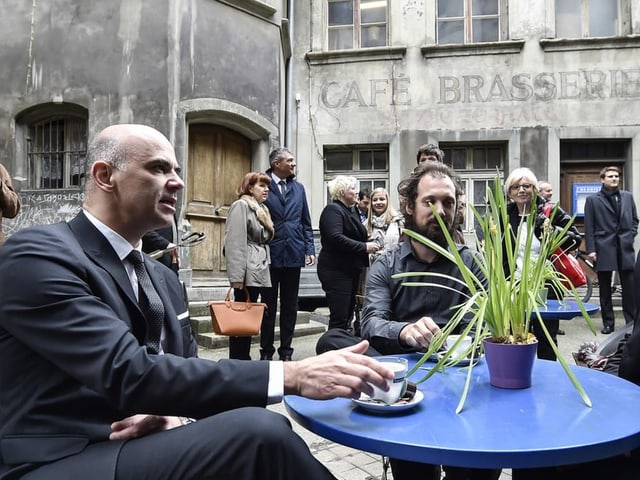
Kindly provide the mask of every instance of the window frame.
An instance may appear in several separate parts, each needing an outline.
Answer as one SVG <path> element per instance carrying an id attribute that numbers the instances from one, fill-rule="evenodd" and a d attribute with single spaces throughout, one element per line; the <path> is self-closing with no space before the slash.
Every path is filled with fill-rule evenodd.
<path id="1" fill-rule="evenodd" d="M 434 14 L 435 22 L 436 44 L 441 46 L 456 45 L 482 45 L 488 43 L 502 42 L 509 40 L 508 23 L 508 0 L 496 0 L 498 8 L 498 14 L 482 15 L 473 15 L 472 6 L 473 0 L 463 0 L 463 17 L 438 17 L 438 0 L 434 2 L 435 13 Z M 495 18 L 499 21 L 497 31 L 498 36 L 497 40 L 477 41 L 473 41 L 473 21 L 480 19 L 488 19 Z M 440 23 L 458 22 L 463 21 L 464 38 L 462 43 L 449 42 L 447 43 L 441 43 L 440 36 Z"/>
<path id="2" fill-rule="evenodd" d="M 594 36 L 590 35 L 590 24 L 589 19 L 590 9 L 589 7 L 591 2 L 600 0 L 578 0 L 580 3 L 580 35 L 574 36 L 560 35 L 558 32 L 558 7 L 559 1 L 555 0 L 553 9 L 554 15 L 554 26 L 556 38 L 578 39 L 597 38 L 605 38 L 618 37 L 624 35 L 624 16 L 627 10 L 627 6 L 625 0 L 615 0 L 615 3 L 617 11 L 616 31 L 611 35 L 599 36 Z"/>
<path id="3" fill-rule="evenodd" d="M 468 235 L 472 234 L 475 228 L 474 216 L 469 206 L 472 205 L 480 211 L 484 211 L 486 196 L 486 187 L 493 187 L 493 181 L 498 173 L 502 181 L 505 175 L 505 165 L 507 164 L 508 142 L 496 141 L 488 141 L 486 142 L 440 142 L 439 146 L 445 153 L 444 163 L 451 165 L 453 160 L 451 154 L 454 149 L 464 149 L 467 151 L 465 168 L 457 168 L 453 167 L 459 177 L 461 185 L 467 201 L 467 210 L 465 216 L 465 222 L 462 229 L 464 233 Z M 500 149 L 500 164 L 497 168 L 473 168 L 474 160 L 473 153 L 474 149 L 480 149 L 487 150 L 496 148 Z M 483 182 L 485 189 L 482 193 L 483 200 L 476 200 L 476 182 Z"/>
<path id="4" fill-rule="evenodd" d="M 367 189 L 371 190 L 378 187 L 383 187 L 392 195 L 389 189 L 390 160 L 389 155 L 389 144 L 359 144 L 355 145 L 324 145 L 323 160 L 325 203 L 330 203 L 330 198 L 328 194 L 328 182 L 338 175 L 347 175 L 357 177 L 359 184 L 359 190 Z M 360 169 L 360 153 L 369 151 L 374 152 L 384 152 L 386 165 L 384 169 Z M 336 153 L 347 153 L 348 151 L 351 155 L 352 159 L 351 169 L 327 169 L 327 154 Z"/>
<path id="5" fill-rule="evenodd" d="M 390 11 L 389 0 L 376 0 L 385 3 L 385 22 L 376 22 L 362 23 L 362 15 L 361 2 L 370 0 L 351 0 L 353 14 L 352 23 L 348 24 L 330 25 L 329 14 L 329 5 L 332 3 L 346 3 L 347 0 L 328 0 L 325 2 L 326 12 L 326 43 L 328 51 L 336 51 L 358 49 L 364 49 L 385 47 L 389 46 L 390 33 L 389 31 L 390 27 L 389 16 Z M 384 41 L 381 45 L 367 46 L 363 47 L 363 25 L 365 29 L 372 26 L 384 26 L 385 33 L 384 37 Z M 335 48 L 331 46 L 331 32 L 348 28 L 352 29 L 352 42 L 351 46 L 343 48 Z"/>
<path id="6" fill-rule="evenodd" d="M 53 114 L 24 123 L 27 182 L 27 188 L 34 190 L 54 190 L 83 189 L 88 143 L 88 127 L 86 119 L 74 115 L 64 114 Z M 57 184 L 52 183 L 55 179 L 51 175 L 45 178 L 42 174 L 45 157 L 49 157 L 50 162 L 58 161 L 61 165 L 60 179 Z M 43 135 L 48 131 L 48 138 L 38 142 L 33 136 Z M 80 148 L 72 148 L 75 141 L 80 141 Z M 57 138 L 53 138 L 52 129 L 56 130 Z M 62 146 L 58 143 L 60 133 L 62 137 Z M 78 167 L 76 171 L 71 170 L 74 166 Z M 34 150 L 35 143 L 39 148 Z M 44 183 L 48 179 L 50 183 Z"/>

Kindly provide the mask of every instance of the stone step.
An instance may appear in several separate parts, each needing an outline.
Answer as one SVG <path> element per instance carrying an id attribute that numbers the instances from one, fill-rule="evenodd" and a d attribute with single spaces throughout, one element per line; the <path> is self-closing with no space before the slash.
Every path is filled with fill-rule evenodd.
<path id="1" fill-rule="evenodd" d="M 207 332 L 197 333 L 194 329 L 194 334 L 198 345 L 203 348 L 214 349 L 224 348 L 228 346 L 228 337 L 216 334 L 211 331 Z M 318 334 L 324 332 L 326 329 L 326 325 L 320 322 L 313 320 L 307 320 L 307 323 L 297 324 L 296 325 L 294 337 L 299 337 Z M 252 337 L 252 344 L 259 344 L 260 340 L 259 334 Z M 275 340 L 278 341 L 280 336 L 278 327 L 276 327 L 275 334 Z"/>

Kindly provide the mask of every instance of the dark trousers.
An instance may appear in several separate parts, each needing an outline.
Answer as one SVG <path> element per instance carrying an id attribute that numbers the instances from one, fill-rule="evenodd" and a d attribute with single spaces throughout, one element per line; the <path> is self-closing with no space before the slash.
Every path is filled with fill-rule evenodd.
<path id="1" fill-rule="evenodd" d="M 612 290 L 611 285 L 613 272 L 609 271 L 598 271 L 600 309 L 604 327 L 615 328 L 615 319 L 612 298 Z M 625 322 L 629 323 L 634 321 L 636 309 L 634 295 L 634 285 L 633 270 L 619 271 L 620 285 L 622 289 L 622 306 Z"/>
<path id="2" fill-rule="evenodd" d="M 333 475 L 313 457 L 304 441 L 292 431 L 289 421 L 281 415 L 262 408 L 248 407 L 221 413 L 185 426 L 127 441 L 122 446 L 117 461 L 115 474 L 102 475 L 98 478 L 114 478 L 118 480 L 137 480 L 141 479 L 174 480 L 298 479 L 303 475 L 306 480 L 327 480 L 334 479 Z M 41 467 L 21 477 L 24 480 L 72 480 L 90 477 L 94 461 L 91 446 L 81 453 Z"/>
<path id="3" fill-rule="evenodd" d="M 394 459 L 390 459 L 390 464 L 392 471 L 394 480 L 440 480 L 441 476 L 441 469 L 439 465 L 426 464 Z M 443 466 L 442 469 L 445 473 L 445 480 L 498 480 L 501 473 L 501 469 L 486 469 Z"/>
<path id="4" fill-rule="evenodd" d="M 252 337 L 235 337 L 231 336 L 229 339 L 229 359 L 251 360 L 250 352 Z M 260 287 L 246 287 L 249 292 L 249 300 L 253 302 L 257 302 L 262 290 Z M 246 295 L 244 290 L 240 289 L 234 289 L 234 301 L 246 301 Z"/>
<path id="5" fill-rule="evenodd" d="M 337 328 L 347 330 L 354 315 L 356 297 L 360 276 L 360 270 L 347 271 L 335 268 L 319 263 L 317 271 L 320 282 L 325 293 L 330 314 L 329 317 L 329 329 Z"/>
<path id="6" fill-rule="evenodd" d="M 360 342 L 361 338 L 354 335 L 348 331 L 343 329 L 328 329 L 318 340 L 316 346 L 316 353 L 321 354 L 325 352 L 335 350 L 352 346 Z M 382 355 L 377 350 L 370 346 L 365 353 L 365 355 L 373 357 Z"/>
<path id="7" fill-rule="evenodd" d="M 586 463 L 555 467 L 524 469 L 512 469 L 512 480 L 538 480 L 542 479 L 547 480 L 602 480 L 606 479 L 617 480 L 636 480 L 639 478 L 640 466 L 640 448 L 626 454 Z"/>
<path id="8" fill-rule="evenodd" d="M 556 355 L 551 344 L 547 338 L 541 325 L 537 318 L 532 318 L 530 325 L 531 330 L 538 340 L 537 355 L 538 358 L 546 360 L 556 361 L 557 359 Z M 559 328 L 559 319 L 544 319 L 543 322 L 553 341 L 557 346 L 557 335 Z M 557 293 L 551 286 L 547 284 L 548 292 L 547 298 L 555 300 L 559 299 Z"/>
<path id="9" fill-rule="evenodd" d="M 295 330 L 298 306 L 298 293 L 300 277 L 300 268 L 270 268 L 271 281 L 272 287 L 262 289 L 262 299 L 267 305 L 266 314 L 261 327 L 261 354 L 271 356 L 275 353 L 274 341 L 276 317 L 278 306 L 278 293 L 280 297 L 280 315 L 279 319 L 280 331 L 280 346 L 278 350 L 279 357 L 292 356 L 294 350 L 291 346 Z"/>

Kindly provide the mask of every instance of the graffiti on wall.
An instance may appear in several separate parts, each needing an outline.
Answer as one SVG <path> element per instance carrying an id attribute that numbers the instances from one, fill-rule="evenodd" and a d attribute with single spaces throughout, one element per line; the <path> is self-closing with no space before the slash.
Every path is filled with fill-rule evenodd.
<path id="1" fill-rule="evenodd" d="M 21 209 L 19 214 L 13 219 L 3 219 L 2 228 L 7 236 L 21 229 L 36 225 L 55 223 L 72 219 L 81 210 L 81 206 L 84 199 L 84 193 L 76 190 L 57 190 L 55 191 L 23 191 L 19 193 L 21 201 Z"/>

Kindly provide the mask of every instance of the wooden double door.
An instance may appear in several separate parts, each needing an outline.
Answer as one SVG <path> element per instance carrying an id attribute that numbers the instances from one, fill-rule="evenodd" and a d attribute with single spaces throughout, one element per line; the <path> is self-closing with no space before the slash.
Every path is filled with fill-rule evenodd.
<path id="1" fill-rule="evenodd" d="M 201 244 L 191 249 L 190 258 L 194 278 L 226 278 L 226 266 L 223 253 L 226 217 L 231 203 L 237 199 L 236 191 L 246 173 L 251 171 L 251 141 L 238 133 L 226 128 L 210 124 L 190 124 L 189 129 L 188 154 L 188 176 L 186 183 L 185 218 L 190 222 L 192 231 L 200 231 L 206 233 L 206 240 Z"/>

